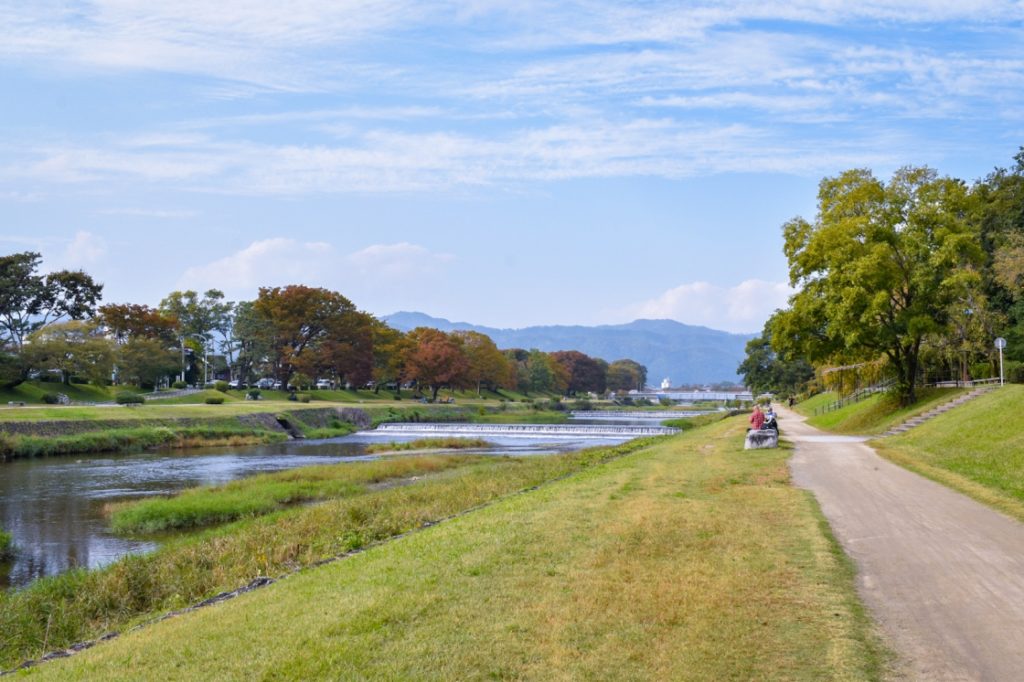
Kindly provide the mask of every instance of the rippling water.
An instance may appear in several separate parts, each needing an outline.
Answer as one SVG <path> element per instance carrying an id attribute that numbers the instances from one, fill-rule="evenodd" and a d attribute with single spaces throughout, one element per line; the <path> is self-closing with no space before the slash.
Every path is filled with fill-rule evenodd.
<path id="1" fill-rule="evenodd" d="M 365 453 L 366 443 L 380 443 L 382 438 L 367 433 L 320 441 L 294 441 L 278 444 L 238 448 L 199 449 L 17 460 L 0 465 L 0 527 L 12 533 L 18 550 L 14 561 L 0 567 L 0 587 L 25 585 L 38 577 L 60 573 L 75 567 L 97 568 L 128 554 L 150 551 L 157 546 L 157 541 L 122 538 L 109 533 L 102 508 L 107 502 L 175 492 L 193 486 L 218 484 L 249 475 L 317 464 L 370 459 Z M 603 439 L 541 436 L 536 438 L 486 438 L 497 446 L 481 453 L 526 456 L 622 442 L 625 438 Z M 421 435 L 388 434 L 387 440 L 404 441 Z"/>

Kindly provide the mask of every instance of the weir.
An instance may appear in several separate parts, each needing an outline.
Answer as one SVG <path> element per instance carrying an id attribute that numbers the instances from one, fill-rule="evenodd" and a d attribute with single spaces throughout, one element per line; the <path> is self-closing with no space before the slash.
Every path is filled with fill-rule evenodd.
<path id="1" fill-rule="evenodd" d="M 570 412 L 570 416 L 574 419 L 603 419 L 630 420 L 643 419 L 662 420 L 693 417 L 709 413 L 705 411 L 639 411 L 617 410 L 584 410 Z"/>
<path id="2" fill-rule="evenodd" d="M 361 435 L 419 434 L 432 435 L 490 435 L 506 437 L 531 437 L 546 436 L 584 438 L 633 438 L 645 436 L 668 435 L 678 433 L 680 429 L 658 426 L 611 425 L 524 424 L 471 424 L 449 423 L 385 423 L 380 425 L 373 431 L 365 432 Z"/>

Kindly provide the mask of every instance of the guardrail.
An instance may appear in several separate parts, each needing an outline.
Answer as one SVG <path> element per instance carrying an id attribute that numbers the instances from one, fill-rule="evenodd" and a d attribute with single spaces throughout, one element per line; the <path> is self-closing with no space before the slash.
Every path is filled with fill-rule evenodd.
<path id="1" fill-rule="evenodd" d="M 814 415 L 825 414 L 842 408 L 848 405 L 857 403 L 866 398 L 878 393 L 886 391 L 896 383 L 892 380 L 888 380 L 859 390 L 848 396 L 823 406 L 815 408 Z"/>

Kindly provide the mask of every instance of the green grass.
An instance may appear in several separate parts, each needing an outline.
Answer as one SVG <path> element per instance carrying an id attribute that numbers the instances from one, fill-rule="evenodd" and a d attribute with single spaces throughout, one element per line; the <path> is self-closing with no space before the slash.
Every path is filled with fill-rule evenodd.
<path id="1" fill-rule="evenodd" d="M 558 424 L 568 422 L 568 413 L 564 412 L 544 411 L 534 411 L 514 411 L 471 415 L 471 421 L 476 423 L 497 424 L 531 423 L 544 424 Z"/>
<path id="2" fill-rule="evenodd" d="M 902 434 L 871 443 L 882 455 L 901 465 L 956 489 L 1024 521 L 1024 428 L 1021 423 L 1021 415 L 1024 410 L 1024 385 L 1008 385 L 992 391 L 928 421 Z"/>
<path id="3" fill-rule="evenodd" d="M 667 440 L 602 465 L 597 458 L 580 474 L 350 558 L 312 570 L 227 603 L 148 627 L 31 672 L 52 679 L 593 679 L 738 680 L 757 679 L 878 679 L 886 659 L 856 598 L 850 569 L 810 496 L 789 486 L 785 449 L 742 452 L 743 418 L 738 418 Z M 413 486 L 394 491 L 398 505 L 435 499 L 442 489 Z M 322 519 L 351 519 L 343 504 L 327 503 L 313 511 Z M 569 461 L 553 457 L 506 466 L 503 477 L 546 463 Z"/>
<path id="4" fill-rule="evenodd" d="M 163 611 L 179 608 L 247 583 L 260 576 L 273 575 L 387 539 L 512 493 L 592 466 L 607 459 L 644 447 L 652 442 L 651 438 L 621 445 L 545 457 L 523 458 L 487 457 L 478 462 L 426 478 L 411 485 L 371 491 L 310 506 L 294 507 L 264 516 L 249 517 L 169 541 L 153 554 L 127 557 L 99 571 L 74 571 L 37 581 L 23 589 L 0 594 L 0 670 L 48 651 L 119 629 Z"/>
<path id="5" fill-rule="evenodd" d="M 806 423 L 820 429 L 849 434 L 875 434 L 882 433 L 912 417 L 951 400 L 964 393 L 966 389 L 931 389 L 919 389 L 917 403 L 908 407 L 901 407 L 894 395 L 886 393 L 874 395 L 829 413 L 809 417 Z M 806 414 L 808 400 L 804 402 L 802 411 Z"/>
<path id="6" fill-rule="evenodd" d="M 232 416 L 260 413 L 273 413 L 306 409 L 322 409 L 324 404 L 301 405 L 290 401 L 235 401 L 219 405 L 193 404 L 176 404 L 161 400 L 150 402 L 140 406 L 125 407 L 121 406 L 99 407 L 77 406 L 14 407 L 0 406 L 0 421 L 102 420 L 200 418 Z"/>
<path id="7" fill-rule="evenodd" d="M 212 389 L 206 389 L 192 394 L 169 398 L 164 398 L 156 400 L 146 400 L 151 405 L 155 404 L 162 405 L 190 405 L 205 404 L 206 398 L 215 397 L 223 398 L 226 403 L 237 401 L 239 398 L 229 393 L 222 392 Z M 150 394 L 142 394 L 148 398 Z"/>
<path id="8" fill-rule="evenodd" d="M 728 417 L 729 412 L 718 412 L 716 411 L 691 417 L 667 420 L 663 421 L 662 424 L 669 427 L 678 428 L 684 431 L 712 424 Z"/>
<path id="9" fill-rule="evenodd" d="M 0 529 L 0 561 L 8 559 L 13 555 L 13 538 L 10 533 Z"/>
<path id="10" fill-rule="evenodd" d="M 823 392 L 815 395 L 795 405 L 794 410 L 800 414 L 809 417 L 815 416 L 815 410 L 822 408 L 838 400 L 838 394 L 834 392 Z"/>
<path id="11" fill-rule="evenodd" d="M 473 438 L 446 437 L 448 438 L 427 438 L 404 442 L 397 442 L 379 443 L 368 445 L 364 451 L 369 454 L 384 452 L 393 452 L 419 450 L 444 449 L 464 449 L 489 447 L 493 444 L 483 439 Z"/>
<path id="12" fill-rule="evenodd" d="M 435 456 L 305 467 L 236 480 L 221 486 L 193 488 L 171 497 L 157 497 L 113 505 L 111 509 L 111 528 L 119 534 L 136 534 L 208 526 L 232 521 L 245 516 L 265 515 L 293 504 L 315 500 L 334 499 L 366 492 L 367 486 L 383 481 L 436 472 L 476 462 L 476 458 Z"/>
<path id="13" fill-rule="evenodd" d="M 33 404 L 43 404 L 43 395 L 47 393 L 63 393 L 73 400 L 85 402 L 104 402 L 113 400 L 115 391 L 110 387 L 100 387 L 87 384 L 74 384 L 66 385 L 54 382 L 26 381 L 14 387 L 0 389 L 0 405 L 6 405 L 9 401 L 22 402 Z M 129 387 L 118 387 L 117 391 L 124 390 L 134 390 Z"/>
<path id="14" fill-rule="evenodd" d="M 169 447 L 176 448 L 227 445 L 247 445 L 282 441 L 287 438 L 286 434 L 237 425 L 188 426 L 184 427 L 144 426 L 133 428 L 108 429 L 64 436 L 10 435 L 0 432 L 0 460 L 72 454 L 138 450 L 156 447 Z"/>

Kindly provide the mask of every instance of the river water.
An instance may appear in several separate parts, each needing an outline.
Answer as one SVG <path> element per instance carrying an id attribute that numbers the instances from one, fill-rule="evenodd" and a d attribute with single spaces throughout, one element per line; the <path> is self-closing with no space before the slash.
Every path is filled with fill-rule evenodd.
<path id="1" fill-rule="evenodd" d="M 365 454 L 366 444 L 393 441 L 399 442 L 425 437 L 463 436 L 483 438 L 494 444 L 492 448 L 462 452 L 520 456 L 547 454 L 627 441 L 659 423 L 656 418 L 594 419 L 584 413 L 573 419 L 576 428 L 541 425 L 497 425 L 492 431 L 480 433 L 469 425 L 394 425 L 395 431 L 367 431 L 336 439 L 295 441 L 262 446 L 151 451 L 126 454 L 88 455 L 17 460 L 0 465 L 0 527 L 12 533 L 17 550 L 13 561 L 0 565 L 0 588 L 25 585 L 38 577 L 57 574 L 75 567 L 98 568 L 127 554 L 151 551 L 159 544 L 157 540 L 119 537 L 109 532 L 103 506 L 111 502 L 154 495 L 166 495 L 194 486 L 220 484 L 245 476 L 317 464 L 366 460 L 375 456 Z"/>

